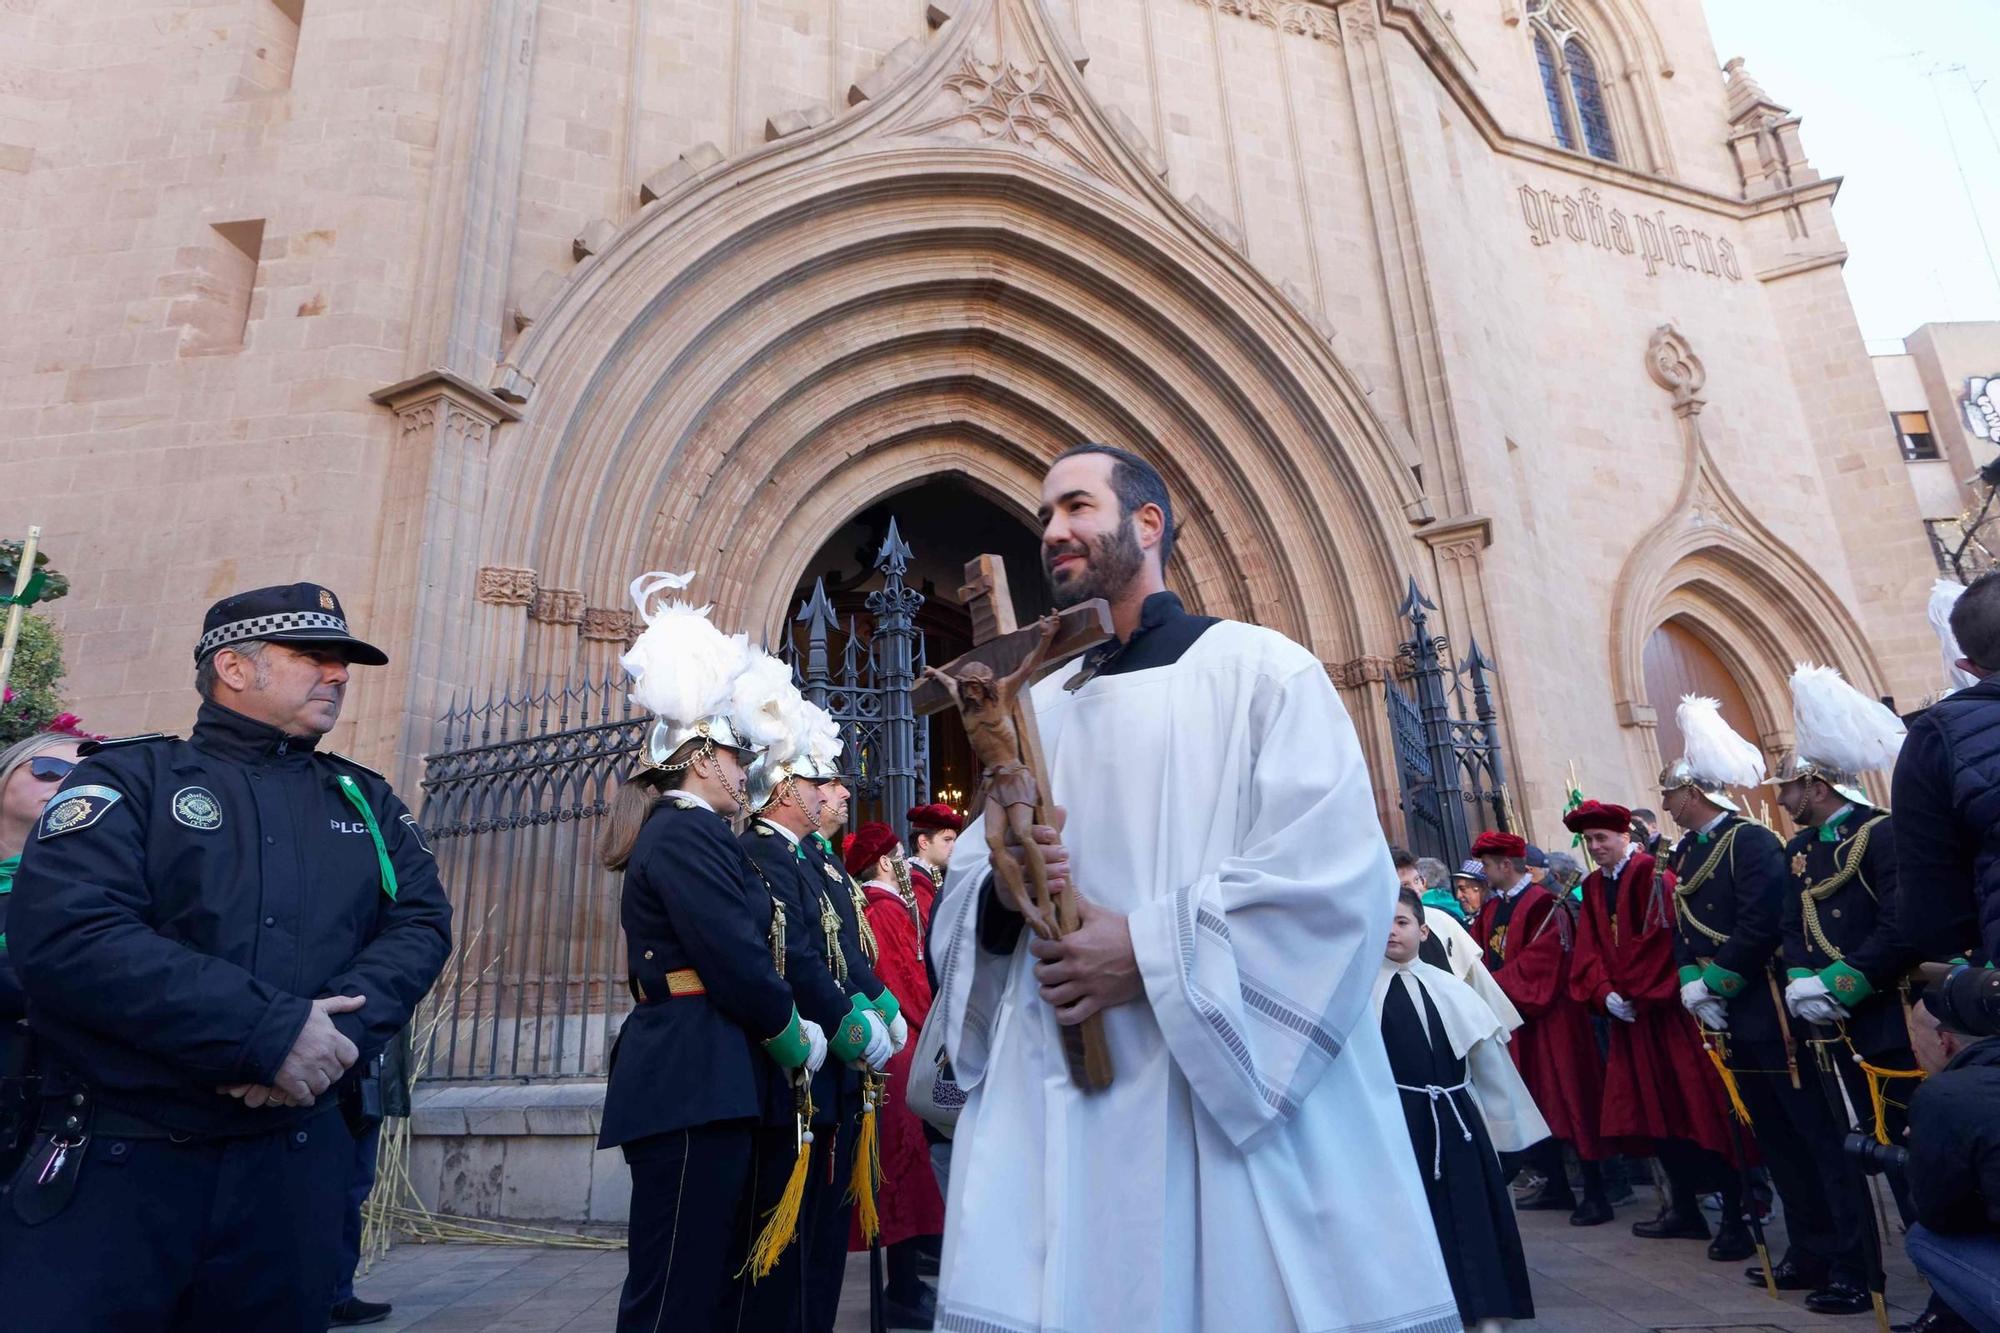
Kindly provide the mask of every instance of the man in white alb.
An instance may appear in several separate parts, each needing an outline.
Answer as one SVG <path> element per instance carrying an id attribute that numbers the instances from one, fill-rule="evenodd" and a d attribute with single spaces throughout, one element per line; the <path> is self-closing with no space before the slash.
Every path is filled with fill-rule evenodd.
<path id="1" fill-rule="evenodd" d="M 1320 663 L 1302 647 L 1265 628 L 1189 615 L 1162 581 L 1172 539 L 1171 503 L 1157 471 L 1124 450 L 1086 444 L 1058 458 L 1042 486 L 1043 562 L 1059 605 L 1106 597 L 1118 637 L 1033 688 L 1054 797 L 1068 811 L 1063 830 L 1037 829 L 1052 876 L 1078 885 L 1082 925 L 1062 942 L 1031 940 L 1002 880 L 991 874 L 983 828 L 965 831 L 931 933 L 939 987 L 932 1014 L 968 1099 L 955 1134 L 937 1328 L 972 1333 L 1123 1333 L 1168 1330 L 1457 1333 L 1460 1325 L 1370 1002 L 1398 885 L 1352 726 Z M 1109 1090 L 1085 1094 L 1068 1080 L 1057 1028 L 1100 1011 L 1116 1074 Z"/>

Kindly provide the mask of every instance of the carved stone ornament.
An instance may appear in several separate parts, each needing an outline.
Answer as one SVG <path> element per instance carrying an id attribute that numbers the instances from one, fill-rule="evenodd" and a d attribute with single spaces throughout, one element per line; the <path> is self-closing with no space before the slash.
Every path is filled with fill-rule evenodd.
<path id="1" fill-rule="evenodd" d="M 535 596 L 538 575 L 533 569 L 495 566 L 488 566 L 479 568 L 477 576 L 476 596 L 479 601 L 492 605 L 511 606 L 529 606 Z"/>
<path id="2" fill-rule="evenodd" d="M 1095 143 L 1081 129 L 1060 81 L 1046 62 L 1004 55 L 998 62 L 986 63 L 969 51 L 963 54 L 956 69 L 941 80 L 938 94 L 924 105 L 915 122 L 900 132 L 916 135 L 941 135 L 1011 146 L 1105 177 L 1110 171 Z"/>
<path id="3" fill-rule="evenodd" d="M 1326 5 L 1305 0 L 1193 0 L 1198 4 L 1222 14 L 1244 18 L 1263 26 L 1287 33 L 1337 45 L 1340 39 L 1338 23 L 1333 13 Z"/>
<path id="4" fill-rule="evenodd" d="M 637 620 L 631 611 L 623 608 L 588 607 L 582 611 L 580 623 L 582 638 L 593 641 L 627 643 L 637 635 Z"/>
<path id="5" fill-rule="evenodd" d="M 579 625 L 582 621 L 585 609 L 585 598 L 581 590 L 558 588 L 538 588 L 529 607 L 530 618 L 538 622 L 550 624 Z"/>
<path id="6" fill-rule="evenodd" d="M 1646 356 L 1647 371 L 1654 381 L 1673 395 L 1673 404 L 1676 415 L 1685 417 L 1699 413 L 1705 401 L 1699 395 L 1705 383 L 1705 369 L 1687 341 L 1670 323 L 1658 327 L 1649 341 Z"/>
<path id="7" fill-rule="evenodd" d="M 1371 655 L 1356 658 L 1344 663 L 1329 666 L 1329 676 L 1337 689 L 1351 689 L 1382 683 L 1398 675 L 1397 664 L 1393 658 Z"/>

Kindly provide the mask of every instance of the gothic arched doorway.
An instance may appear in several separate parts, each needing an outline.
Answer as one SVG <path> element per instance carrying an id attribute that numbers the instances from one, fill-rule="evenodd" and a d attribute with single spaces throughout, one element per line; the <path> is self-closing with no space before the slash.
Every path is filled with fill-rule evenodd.
<path id="1" fill-rule="evenodd" d="M 1756 745 L 1760 730 L 1748 694 L 1726 662 L 1692 626 L 1678 619 L 1670 619 L 1656 628 L 1646 640 L 1643 651 L 1643 669 L 1648 702 L 1656 714 L 1658 749 L 1667 760 L 1681 755 L 1685 744 L 1677 720 L 1678 703 L 1688 694 L 1718 699 L 1722 719 L 1740 736 Z M 1730 794 L 1747 816 L 1783 823 L 1782 812 L 1770 802 L 1770 791 L 1731 789 Z"/>

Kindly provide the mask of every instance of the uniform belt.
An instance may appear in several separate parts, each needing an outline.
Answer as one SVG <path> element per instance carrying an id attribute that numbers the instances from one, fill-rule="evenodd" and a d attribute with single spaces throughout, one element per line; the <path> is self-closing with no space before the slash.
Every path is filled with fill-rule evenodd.
<path id="1" fill-rule="evenodd" d="M 668 999 L 706 995 L 706 987 L 697 971 L 692 968 L 681 968 L 665 973 L 666 995 L 649 995 L 637 975 L 630 978 L 630 986 L 637 1001 L 642 1004 L 658 1002 Z"/>

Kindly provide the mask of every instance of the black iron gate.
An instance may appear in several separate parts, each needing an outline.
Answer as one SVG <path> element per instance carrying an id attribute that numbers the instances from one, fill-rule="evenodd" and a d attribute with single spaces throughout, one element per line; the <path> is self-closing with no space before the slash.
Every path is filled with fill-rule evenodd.
<path id="1" fill-rule="evenodd" d="M 1454 667 L 1447 638 L 1429 634 L 1428 614 L 1438 609 L 1422 593 L 1412 577 L 1400 613 L 1411 635 L 1397 650 L 1394 671 L 1385 683 L 1386 707 L 1396 762 L 1407 846 L 1415 855 L 1436 857 L 1454 868 L 1468 855 L 1474 827 L 1516 831 L 1519 824 L 1507 790 L 1500 729 L 1490 681 L 1496 669 L 1473 638 L 1467 656 Z"/>
<path id="2" fill-rule="evenodd" d="M 620 777 L 631 770 L 649 720 L 630 703 L 623 674 L 615 668 L 601 679 L 501 691 L 454 705 L 440 721 L 437 748 L 425 758 L 422 820 L 457 910 L 455 951 L 421 1026 L 420 1066 L 429 1078 L 460 1080 L 604 1076 L 612 1037 L 631 1007 L 618 916 L 618 880 L 592 854 L 601 821 Z M 843 732 L 842 775 L 856 796 L 849 826 L 880 818 L 901 830 L 905 811 L 927 795 L 928 722 L 912 716 L 909 691 L 925 660 L 923 636 L 913 621 L 923 596 L 904 583 L 911 554 L 893 522 L 875 565 L 884 585 L 865 599 L 872 625 L 840 624 L 821 582 L 803 603 L 780 651 L 804 693 L 831 713 Z"/>

